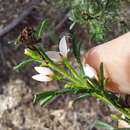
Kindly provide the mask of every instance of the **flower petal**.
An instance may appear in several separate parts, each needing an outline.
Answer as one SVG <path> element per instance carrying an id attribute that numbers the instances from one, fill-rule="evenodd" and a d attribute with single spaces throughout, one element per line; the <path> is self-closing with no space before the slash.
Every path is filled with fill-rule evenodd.
<path id="1" fill-rule="evenodd" d="M 118 128 L 125 128 L 123 129 L 127 128 L 130 128 L 130 125 L 126 122 L 122 120 L 118 120 Z"/>
<path id="2" fill-rule="evenodd" d="M 96 76 L 96 72 L 94 68 L 87 64 L 83 66 L 84 71 L 85 75 L 91 78 L 94 78 Z"/>
<path id="3" fill-rule="evenodd" d="M 52 61 L 57 62 L 61 61 L 61 57 L 59 53 L 60 52 L 52 51 L 47 51 L 46 53 L 47 55 Z"/>
<path id="4" fill-rule="evenodd" d="M 34 78 L 32 79 L 43 82 L 47 82 L 52 80 L 52 78 L 44 75 L 45 74 L 38 74 L 31 77 Z"/>
<path id="5" fill-rule="evenodd" d="M 39 73 L 43 75 L 53 75 L 53 71 L 47 67 L 34 67 L 35 70 Z"/>
<path id="6" fill-rule="evenodd" d="M 59 46 L 59 48 L 60 54 L 65 57 L 67 57 L 68 50 L 67 45 L 66 39 L 64 35 L 60 41 Z"/>

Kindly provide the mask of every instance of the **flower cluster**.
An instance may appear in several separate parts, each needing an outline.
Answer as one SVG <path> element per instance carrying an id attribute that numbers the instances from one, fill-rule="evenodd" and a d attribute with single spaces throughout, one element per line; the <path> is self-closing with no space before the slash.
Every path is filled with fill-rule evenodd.
<path id="1" fill-rule="evenodd" d="M 67 57 L 69 50 L 69 49 L 67 45 L 66 37 L 64 36 L 63 36 L 60 41 L 59 44 L 59 52 L 55 51 L 49 51 L 45 52 L 48 57 L 53 61 L 56 63 L 60 62 L 67 58 Z M 37 66 L 33 68 L 39 73 L 39 74 L 32 76 L 32 78 L 38 81 L 40 81 L 47 82 L 52 80 L 54 75 L 54 72 L 48 67 L 39 67 Z M 91 78 L 94 78 L 96 74 L 96 72 L 91 66 L 87 64 L 88 65 L 83 65 L 83 68 L 85 75 Z"/>

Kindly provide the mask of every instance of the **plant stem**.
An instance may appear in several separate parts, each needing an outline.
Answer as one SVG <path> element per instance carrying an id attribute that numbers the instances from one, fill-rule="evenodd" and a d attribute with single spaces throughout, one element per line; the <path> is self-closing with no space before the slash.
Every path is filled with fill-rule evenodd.
<path id="1" fill-rule="evenodd" d="M 63 62 L 66 67 L 71 71 L 72 75 L 71 75 L 61 67 L 56 64 L 48 57 L 44 51 L 38 49 L 39 54 L 43 57 L 43 60 L 45 60 L 49 63 L 46 64 L 52 69 L 56 71 L 68 79 L 75 84 L 80 88 L 87 88 L 88 86 L 80 77 L 76 71 L 71 65 L 67 59 L 63 59 Z M 112 99 L 108 93 L 105 92 L 107 91 L 102 90 L 98 90 L 94 88 L 95 90 L 95 92 L 92 92 L 91 95 L 94 96 L 99 99 L 108 104 L 114 106 L 117 110 L 125 115 L 130 119 L 130 113 L 126 110 L 128 109 L 122 108 L 121 107 L 119 102 L 119 104 L 113 100 Z M 72 76 L 73 74 L 74 76 L 74 77 Z"/>
<path id="2" fill-rule="evenodd" d="M 48 63 L 47 65 L 52 69 L 56 71 L 71 81 L 75 84 L 76 84 L 76 87 L 78 84 L 79 88 L 83 88 L 87 85 L 82 85 L 81 81 L 80 83 L 79 80 L 75 79 L 76 78 L 72 76 L 66 71 L 61 67 L 60 66 L 56 66 L 58 65 L 56 64 L 48 57 L 44 51 L 40 49 L 41 50 L 37 49 L 39 53 L 43 58 L 43 60 L 45 60 L 45 58 Z M 75 71 L 71 65 L 68 66 L 72 68 L 70 69 L 76 72 L 73 72 L 78 75 L 76 71 Z M 84 87 L 81 87 L 82 86 Z"/>
<path id="3" fill-rule="evenodd" d="M 110 99 L 108 95 L 107 96 L 106 92 L 103 92 L 103 94 L 98 94 L 96 93 L 92 94 L 92 95 L 106 103 L 113 106 L 121 113 L 125 115 L 130 119 L 130 113 L 126 110 L 123 108 L 122 108 L 118 105 L 116 105 L 118 104 L 113 101 L 115 100 Z"/>
<path id="4" fill-rule="evenodd" d="M 86 80 L 84 80 L 83 76 L 82 76 L 79 74 L 77 72 L 73 67 L 68 60 L 69 59 L 64 58 L 66 59 L 63 59 L 63 62 L 65 65 L 71 72 L 74 76 L 75 80 L 77 80 L 80 84 L 79 85 L 84 87 L 82 88 L 88 88 L 89 84 L 87 84 Z"/>
<path id="5" fill-rule="evenodd" d="M 74 76 L 79 78 L 79 76 L 75 69 L 71 66 L 70 62 L 65 58 L 64 57 L 63 62 L 65 65 L 71 72 Z"/>

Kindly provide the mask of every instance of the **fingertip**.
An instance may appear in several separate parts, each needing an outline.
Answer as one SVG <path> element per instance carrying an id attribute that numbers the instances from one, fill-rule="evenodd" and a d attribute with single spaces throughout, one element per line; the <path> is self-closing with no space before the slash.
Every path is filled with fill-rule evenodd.
<path id="1" fill-rule="evenodd" d="M 109 68 L 106 64 L 106 62 L 105 64 L 101 57 L 100 54 L 101 56 L 100 50 L 99 52 L 98 47 L 99 46 L 95 47 L 91 49 L 87 52 L 85 54 L 83 60 L 83 64 L 88 64 L 95 69 L 96 73 L 98 74 L 100 70 L 100 64 L 103 63 L 104 67 L 104 75 L 106 79 L 109 79 L 110 76 L 108 68 Z"/>
<path id="2" fill-rule="evenodd" d="M 88 64 L 94 68 L 95 68 L 98 73 L 98 69 L 100 65 L 100 58 L 96 50 L 96 47 L 93 48 L 89 50 L 89 51 L 85 53 L 83 60 L 83 64 Z"/>
<path id="3" fill-rule="evenodd" d="M 119 89 L 119 84 L 116 83 L 111 80 L 113 79 L 108 79 L 107 86 L 106 85 L 106 90 L 116 93 L 121 93 L 121 91 Z"/>

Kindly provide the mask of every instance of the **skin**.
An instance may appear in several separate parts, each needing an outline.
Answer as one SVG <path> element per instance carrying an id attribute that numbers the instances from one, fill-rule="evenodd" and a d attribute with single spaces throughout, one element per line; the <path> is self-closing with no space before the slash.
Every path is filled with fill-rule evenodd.
<path id="1" fill-rule="evenodd" d="M 104 66 L 105 78 L 109 79 L 107 84 L 106 89 L 112 91 L 116 93 L 126 94 L 130 94 L 130 32 L 127 33 L 113 40 L 97 46 L 89 50 L 85 55 L 83 59 L 84 64 L 88 64 L 93 67 L 96 71 L 98 74 L 100 63 L 103 62 Z"/>

